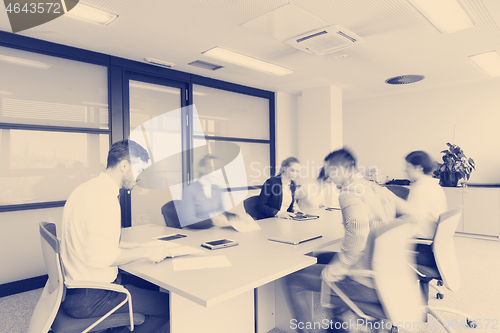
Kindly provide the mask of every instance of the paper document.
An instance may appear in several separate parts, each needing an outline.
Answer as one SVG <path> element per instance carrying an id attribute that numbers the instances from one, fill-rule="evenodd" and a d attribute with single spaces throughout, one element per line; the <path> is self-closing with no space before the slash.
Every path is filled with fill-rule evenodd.
<path id="1" fill-rule="evenodd" d="M 162 246 L 166 248 L 173 248 L 180 247 L 181 245 L 181 244 L 170 241 L 154 240 L 152 241 L 150 241 L 141 243 L 141 246 L 145 247 L 149 247 Z"/>
<path id="2" fill-rule="evenodd" d="M 258 230 L 262 230 L 259 224 L 252 219 L 251 218 L 249 219 L 233 219 L 229 221 L 231 226 L 236 230 L 243 233 L 246 232 Z"/>
<path id="3" fill-rule="evenodd" d="M 227 267 L 232 266 L 230 262 L 224 254 L 220 256 L 213 256 L 201 257 L 185 258 L 173 259 L 173 267 L 174 271 L 179 271 L 201 269 L 208 268 L 223 267 Z"/>
<path id="4" fill-rule="evenodd" d="M 173 248 L 172 248 L 168 250 L 172 258 L 173 258 L 186 255 L 203 253 L 203 249 L 196 248 L 189 246 L 181 246 Z"/>

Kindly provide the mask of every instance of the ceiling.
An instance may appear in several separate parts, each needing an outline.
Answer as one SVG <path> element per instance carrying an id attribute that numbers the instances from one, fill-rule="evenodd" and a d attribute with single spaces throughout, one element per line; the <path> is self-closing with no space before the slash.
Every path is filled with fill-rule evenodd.
<path id="1" fill-rule="evenodd" d="M 409 93 L 442 87 L 495 80 L 489 77 L 470 60 L 468 56 L 500 49 L 500 0 L 458 0 L 476 25 L 470 28 L 449 34 L 442 34 L 406 0 L 172 0 L 79 0 L 84 3 L 120 16 L 106 27 L 63 16 L 37 27 L 18 33 L 23 35 L 139 61 L 149 57 L 174 63 L 177 70 L 268 90 L 299 94 L 302 90 L 327 85 L 342 87 L 344 103 Z M 311 55 L 292 48 L 271 36 L 248 29 L 241 25 L 288 4 L 292 4 L 325 22 L 342 26 L 362 37 L 366 42 L 323 56 Z M 292 69 L 295 73 L 285 76 L 274 76 L 210 58 L 200 54 L 216 45 Z M 388 85 L 384 81 L 392 76 L 418 74 L 426 76 L 424 80 L 410 85 Z M 189 66 L 195 59 L 223 65 L 223 69 L 212 71 Z M 0 30 L 12 31 L 5 11 L 0 11 Z M 344 54 L 348 57 L 335 58 Z"/>

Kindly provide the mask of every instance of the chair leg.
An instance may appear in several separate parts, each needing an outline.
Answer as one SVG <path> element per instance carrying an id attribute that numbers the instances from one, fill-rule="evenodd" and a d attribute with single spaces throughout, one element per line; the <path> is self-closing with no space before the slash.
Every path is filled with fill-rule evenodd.
<path id="1" fill-rule="evenodd" d="M 428 305 L 429 293 L 429 285 L 430 279 L 424 278 L 423 278 L 419 280 L 420 282 L 420 286 L 421 292 L 424 297 L 425 302 L 424 305 Z"/>
<path id="2" fill-rule="evenodd" d="M 455 333 L 455 331 L 449 326 L 451 325 L 445 325 L 446 322 L 444 318 L 436 312 L 435 313 L 434 308 L 428 307 L 427 308 L 428 313 L 429 313 L 438 320 L 438 321 L 445 329 L 448 333 Z"/>
<path id="3" fill-rule="evenodd" d="M 466 318 L 467 322 L 468 325 L 474 321 L 472 316 L 466 313 L 459 310 L 454 309 L 445 307 L 440 307 L 432 306 L 431 309 L 435 311 L 440 311 L 452 313 L 457 314 L 465 318 Z"/>
<path id="4" fill-rule="evenodd" d="M 424 306 L 426 306 L 428 305 L 429 295 L 429 283 L 431 279 L 427 278 L 420 278 L 419 281 L 421 293 L 423 296 L 424 302 Z M 423 315 L 422 322 L 427 322 L 428 319 L 427 312 L 424 312 Z"/>

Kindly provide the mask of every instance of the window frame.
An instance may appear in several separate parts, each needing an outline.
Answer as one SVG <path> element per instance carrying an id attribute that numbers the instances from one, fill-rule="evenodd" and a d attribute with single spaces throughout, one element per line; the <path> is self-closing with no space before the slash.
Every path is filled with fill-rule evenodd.
<path id="1" fill-rule="evenodd" d="M 246 86 L 156 66 L 92 51 L 46 41 L 2 31 L 0 31 L 0 46 L 40 54 L 106 67 L 108 75 L 108 129 L 91 128 L 64 126 L 55 126 L 13 123 L 0 123 L 0 129 L 12 129 L 63 132 L 71 132 L 109 135 L 109 146 L 113 143 L 127 138 L 130 130 L 129 121 L 129 115 L 123 111 L 128 104 L 128 81 L 129 77 L 148 78 L 165 82 L 170 81 L 186 86 L 183 92 L 185 96 L 183 106 L 193 105 L 193 85 L 200 85 L 212 88 L 268 99 L 269 103 L 269 140 L 212 136 L 208 136 L 204 138 L 211 140 L 269 144 L 269 150 L 271 174 L 275 174 L 276 166 L 276 156 L 275 92 Z M 0 205 L 0 213 L 25 210 L 63 207 L 66 201 L 48 201 L 35 203 L 7 205 Z M 131 209 L 130 202 L 122 202 L 122 226 L 131 226 L 130 215 Z M 193 174 L 192 155 L 185 160 L 187 173 L 186 180 L 190 181 Z M 192 138 L 192 124 L 190 123 L 186 132 L 186 142 Z M 259 186 L 248 186 L 247 190 L 259 189 Z M 187 145 L 192 148 L 192 141 Z M 189 121 L 193 120 L 190 115 Z M 183 178 L 185 173 L 183 169 Z"/>

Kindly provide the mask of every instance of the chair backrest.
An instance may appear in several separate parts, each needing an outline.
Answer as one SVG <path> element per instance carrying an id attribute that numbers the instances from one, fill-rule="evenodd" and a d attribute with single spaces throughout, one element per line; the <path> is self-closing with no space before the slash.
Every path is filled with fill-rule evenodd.
<path id="1" fill-rule="evenodd" d="M 259 196 L 253 196 L 244 200 L 243 204 L 246 212 L 248 214 L 254 219 L 256 220 L 261 218 L 261 214 L 260 213 L 257 209 L 256 207 L 259 200 L 260 200 Z"/>
<path id="2" fill-rule="evenodd" d="M 161 211 L 164 217 L 165 222 L 168 227 L 178 228 L 180 229 L 182 228 L 180 224 L 179 218 L 177 213 L 176 206 L 180 208 L 181 202 L 181 200 L 171 200 L 164 205 L 162 206 Z"/>
<path id="3" fill-rule="evenodd" d="M 40 222 L 40 230 L 43 256 L 47 268 L 49 277 L 41 296 L 36 306 L 29 325 L 28 333 L 44 333 L 48 332 L 58 312 L 63 295 L 64 290 L 63 279 L 59 254 L 59 241 L 56 236 L 56 227 L 54 223 Z"/>
<path id="4" fill-rule="evenodd" d="M 403 199 L 403 200 L 407 200 L 408 197 L 410 192 L 410 189 L 407 187 L 399 185 L 385 185 L 385 187 L 395 194 L 397 196 Z"/>
<path id="5" fill-rule="evenodd" d="M 386 315 L 393 325 L 418 322 L 422 320 L 423 306 L 424 302 L 421 294 L 416 286 L 417 278 L 408 263 L 411 257 L 410 228 L 410 224 L 396 220 L 396 222 L 381 227 L 378 231 L 373 243 L 372 269 L 375 273 L 374 280 L 378 294 Z"/>
<path id="6" fill-rule="evenodd" d="M 461 217 L 461 208 L 451 210 L 440 215 L 436 232 L 433 241 L 433 250 L 438 270 L 444 285 L 450 290 L 455 291 L 459 288 L 461 280 L 456 257 L 454 245 L 454 235 Z"/>

